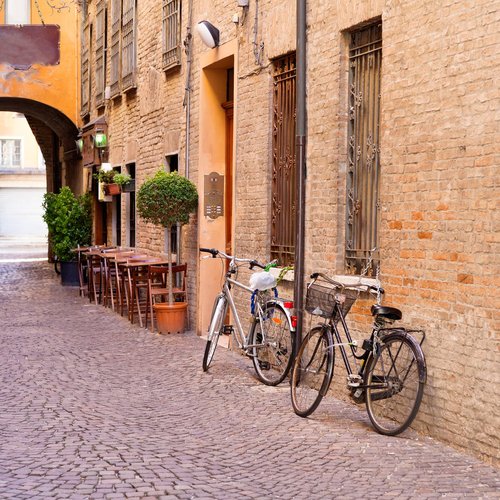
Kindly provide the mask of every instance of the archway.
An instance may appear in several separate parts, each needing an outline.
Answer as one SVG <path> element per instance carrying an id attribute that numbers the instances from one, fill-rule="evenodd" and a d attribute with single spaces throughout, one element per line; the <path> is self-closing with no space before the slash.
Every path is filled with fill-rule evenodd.
<path id="1" fill-rule="evenodd" d="M 57 192 L 64 184 L 68 186 L 76 193 L 80 193 L 82 188 L 81 159 L 75 143 L 78 133 L 76 125 L 60 111 L 45 104 L 29 99 L 0 97 L 0 138 L 3 164 L 0 169 L 0 234 L 2 241 L 1 256 L 15 253 L 14 248 L 18 249 L 19 257 L 23 257 L 26 252 L 33 254 L 32 247 L 38 241 L 44 248 L 47 256 L 47 247 L 36 226 L 41 220 L 41 202 L 45 191 Z M 31 150 L 39 146 L 45 165 L 45 171 L 39 168 L 39 161 Z"/>

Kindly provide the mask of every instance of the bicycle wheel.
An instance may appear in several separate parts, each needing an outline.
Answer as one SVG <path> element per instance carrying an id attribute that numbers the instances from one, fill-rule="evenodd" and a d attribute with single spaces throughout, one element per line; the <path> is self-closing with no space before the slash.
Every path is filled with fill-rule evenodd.
<path id="1" fill-rule="evenodd" d="M 207 371 L 213 359 L 219 338 L 224 325 L 224 320 L 226 313 L 227 301 L 224 295 L 219 295 L 216 299 L 214 306 L 209 328 L 207 341 L 203 359 L 203 371 Z"/>
<path id="2" fill-rule="evenodd" d="M 306 417 L 315 411 L 328 390 L 333 376 L 334 362 L 334 351 L 331 331 L 323 326 L 316 326 L 308 333 L 301 345 L 293 366 L 291 378 L 291 396 L 293 408 L 296 414 L 302 417 Z"/>
<path id="3" fill-rule="evenodd" d="M 293 341 L 294 335 L 291 330 L 291 325 L 289 318 L 281 304 L 274 302 L 268 302 L 264 308 L 261 321 L 259 318 L 255 318 L 251 328 L 251 332 L 249 336 L 249 341 L 252 346 L 252 359 L 257 376 L 265 385 L 275 386 L 284 380 L 290 369 L 293 357 Z"/>
<path id="4" fill-rule="evenodd" d="M 406 429 L 413 421 L 418 411 L 422 399 L 426 376 L 426 368 L 423 354 L 419 344 L 413 338 L 401 333 L 393 333 L 385 337 L 382 341 L 380 352 L 378 356 L 371 355 L 367 362 L 365 375 L 366 395 L 366 406 L 369 417 L 375 429 L 380 433 L 386 435 L 397 435 Z"/>

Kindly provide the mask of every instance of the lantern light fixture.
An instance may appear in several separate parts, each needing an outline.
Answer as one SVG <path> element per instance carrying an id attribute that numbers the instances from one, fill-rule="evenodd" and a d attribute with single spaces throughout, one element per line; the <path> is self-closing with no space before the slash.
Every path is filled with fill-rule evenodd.
<path id="1" fill-rule="evenodd" d="M 197 24 L 197 30 L 204 44 L 211 48 L 216 48 L 219 44 L 220 32 L 214 25 L 204 19 Z"/>
<path id="2" fill-rule="evenodd" d="M 94 139 L 94 146 L 97 148 L 105 148 L 107 145 L 107 138 L 106 134 L 102 131 L 97 130 L 95 134 Z"/>

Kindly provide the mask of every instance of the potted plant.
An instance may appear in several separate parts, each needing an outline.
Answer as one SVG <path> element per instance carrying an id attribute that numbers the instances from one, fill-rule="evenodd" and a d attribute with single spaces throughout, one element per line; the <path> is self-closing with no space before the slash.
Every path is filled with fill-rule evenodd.
<path id="1" fill-rule="evenodd" d="M 69 187 L 62 187 L 59 193 L 45 193 L 42 206 L 44 210 L 43 218 L 48 227 L 50 244 L 57 260 L 60 264 L 61 281 L 63 285 L 75 286 L 79 285 L 77 261 L 77 254 L 73 250 L 78 247 L 90 244 L 92 231 L 91 201 L 89 193 L 79 196 L 75 196 Z"/>
<path id="2" fill-rule="evenodd" d="M 146 221 L 166 228 L 169 277 L 167 285 L 168 291 L 168 303 L 156 304 L 154 308 L 156 312 L 158 326 L 161 332 L 178 331 L 184 330 L 187 307 L 187 302 L 174 302 L 172 275 L 172 253 L 169 239 L 173 225 L 180 223 L 185 224 L 189 222 L 189 217 L 196 209 L 198 201 L 198 195 L 196 187 L 191 181 L 175 172 L 168 173 L 160 169 L 153 177 L 145 181 L 139 189 L 137 197 L 137 210 L 140 216 Z"/>
<path id="3" fill-rule="evenodd" d="M 113 182 L 117 184 L 122 192 L 134 190 L 135 186 L 135 182 L 129 174 L 123 173 L 116 173 L 113 178 Z"/>
<path id="4" fill-rule="evenodd" d="M 116 175 L 120 175 L 117 171 L 110 168 L 109 169 L 105 169 L 101 167 L 101 168 L 98 172 L 94 174 L 94 178 L 95 178 L 102 184 L 105 195 L 115 195 L 120 194 L 121 190 L 119 184 L 115 180 Z"/>

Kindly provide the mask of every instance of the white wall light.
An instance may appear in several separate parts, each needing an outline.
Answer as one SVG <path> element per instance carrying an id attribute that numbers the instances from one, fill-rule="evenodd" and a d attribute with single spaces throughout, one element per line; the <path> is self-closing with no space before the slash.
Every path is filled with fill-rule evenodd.
<path id="1" fill-rule="evenodd" d="M 211 48 L 216 48 L 219 44 L 219 30 L 208 21 L 200 21 L 197 25 L 197 30 L 204 44 Z"/>

